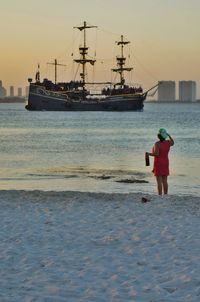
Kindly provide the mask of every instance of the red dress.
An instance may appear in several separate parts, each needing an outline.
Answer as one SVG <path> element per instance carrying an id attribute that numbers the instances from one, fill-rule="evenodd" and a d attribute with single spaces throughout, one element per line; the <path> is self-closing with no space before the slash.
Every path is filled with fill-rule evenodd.
<path id="1" fill-rule="evenodd" d="M 169 174 L 169 162 L 168 155 L 170 148 L 170 143 L 167 139 L 166 141 L 159 142 L 159 156 L 155 156 L 154 159 L 153 172 L 155 176 L 168 176 Z"/>

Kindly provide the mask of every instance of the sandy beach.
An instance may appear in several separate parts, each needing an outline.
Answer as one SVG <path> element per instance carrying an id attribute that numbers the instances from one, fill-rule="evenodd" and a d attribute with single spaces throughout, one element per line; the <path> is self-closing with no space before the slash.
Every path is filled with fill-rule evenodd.
<path id="1" fill-rule="evenodd" d="M 35 301 L 57 302 L 62 301 L 121 301 L 167 302 L 174 301 L 196 302 L 200 300 L 200 278 L 199 274 L 200 266 L 199 244 L 200 225 L 199 221 L 200 215 L 199 198 L 190 196 L 170 196 L 164 199 L 154 195 L 145 197 L 150 198 L 150 202 L 141 203 L 142 194 L 113 194 L 69 192 L 15 191 L 0 191 L 0 259 L 0 301 L 24 301 L 28 302 Z"/>

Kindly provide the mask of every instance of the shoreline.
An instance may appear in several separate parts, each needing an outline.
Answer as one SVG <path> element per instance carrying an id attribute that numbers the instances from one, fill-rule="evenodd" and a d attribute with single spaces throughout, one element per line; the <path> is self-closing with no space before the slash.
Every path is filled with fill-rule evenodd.
<path id="1" fill-rule="evenodd" d="M 0 103 L 6 104 L 11 103 L 24 103 L 26 102 L 26 98 L 24 97 L 6 97 L 4 98 L 0 98 Z"/>
<path id="2" fill-rule="evenodd" d="M 146 100 L 145 103 L 151 103 L 166 104 L 200 104 L 200 99 L 197 99 L 195 102 L 191 101 L 181 101 L 177 100 L 173 101 L 167 101 L 151 100 Z"/>
<path id="3" fill-rule="evenodd" d="M 110 201 L 121 200 L 127 200 L 131 199 L 135 202 L 141 202 L 142 197 L 145 197 L 151 201 L 156 201 L 157 203 L 160 199 L 161 202 L 165 201 L 174 202 L 186 202 L 186 200 L 192 200 L 195 202 L 200 203 L 200 196 L 195 195 L 191 194 L 172 194 L 164 195 L 160 196 L 155 193 L 141 192 L 129 192 L 131 193 L 123 192 L 103 192 L 83 191 L 67 190 L 63 191 L 45 190 L 39 190 L 35 189 L 31 190 L 24 190 L 18 189 L 8 190 L 0 190 L 0 201 L 2 197 L 10 197 L 15 198 L 19 197 L 23 199 L 28 197 L 32 199 L 37 198 L 51 199 L 58 198 L 68 198 L 75 197 L 78 199 L 84 198 L 82 199 L 93 198 L 102 199 Z"/>

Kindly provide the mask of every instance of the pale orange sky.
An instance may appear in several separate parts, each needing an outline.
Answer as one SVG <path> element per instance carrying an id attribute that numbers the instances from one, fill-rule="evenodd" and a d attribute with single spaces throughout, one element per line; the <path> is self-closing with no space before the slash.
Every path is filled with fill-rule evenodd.
<path id="1" fill-rule="evenodd" d="M 85 20 L 90 24 L 98 26 L 98 30 L 89 30 L 88 39 L 91 57 L 96 52 L 97 63 L 93 73 L 97 80 L 111 80 L 110 68 L 114 67 L 114 59 L 118 53 L 115 44 L 122 34 L 131 42 L 131 46 L 127 48 L 127 53 L 131 55 L 130 65 L 135 67 L 129 79 L 134 82 L 143 84 L 143 88 L 148 88 L 159 80 L 196 80 L 199 87 L 200 73 L 200 29 L 199 22 L 200 0 L 142 0 L 138 1 L 132 0 L 72 0 L 59 0 L 55 1 L 47 0 L 1 0 L 0 22 L 1 34 L 0 67 L 0 78 L 7 90 L 11 84 L 17 87 L 26 87 L 28 77 L 34 78 L 37 64 L 41 64 L 41 76 L 53 79 L 53 67 L 46 64 L 57 58 L 59 62 L 68 65 L 64 67 L 60 67 L 58 71 L 58 80 L 68 80 L 72 78 L 77 68 L 71 62 L 77 55 L 74 48 L 79 46 L 81 40 L 77 30 L 73 30 L 73 26 L 79 25 Z M 70 55 L 74 52 L 74 58 Z"/>

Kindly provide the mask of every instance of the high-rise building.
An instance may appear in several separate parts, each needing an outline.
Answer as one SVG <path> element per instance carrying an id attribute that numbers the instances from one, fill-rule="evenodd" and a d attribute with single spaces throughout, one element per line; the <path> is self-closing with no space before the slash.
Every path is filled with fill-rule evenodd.
<path id="1" fill-rule="evenodd" d="M 14 97 L 14 86 L 10 86 L 10 97 Z"/>
<path id="2" fill-rule="evenodd" d="M 20 86 L 18 89 L 18 97 L 22 97 L 22 88 Z"/>
<path id="3" fill-rule="evenodd" d="M 179 81 L 179 99 L 180 101 L 191 102 L 195 102 L 196 100 L 196 82 L 194 81 Z"/>
<path id="4" fill-rule="evenodd" d="M 6 95 L 7 93 L 5 88 L 3 87 L 2 82 L 0 79 L 0 98 L 2 98 L 6 97 Z"/>
<path id="5" fill-rule="evenodd" d="M 168 102 L 175 101 L 176 88 L 175 81 L 159 81 L 158 86 L 158 101 Z"/>
<path id="6" fill-rule="evenodd" d="M 26 86 L 25 89 L 25 97 L 28 97 L 29 93 L 29 86 Z"/>

